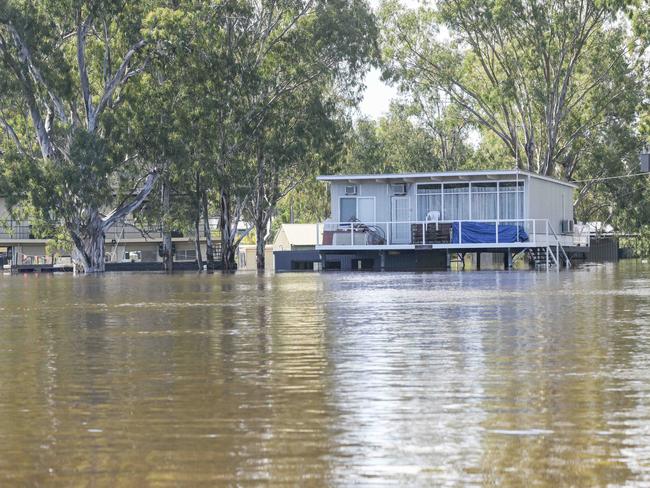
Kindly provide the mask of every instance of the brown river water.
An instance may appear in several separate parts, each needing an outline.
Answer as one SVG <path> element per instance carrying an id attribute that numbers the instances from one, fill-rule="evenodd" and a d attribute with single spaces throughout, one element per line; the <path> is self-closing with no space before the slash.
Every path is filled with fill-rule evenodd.
<path id="1" fill-rule="evenodd" d="M 0 277 L 0 486 L 368 486 L 602 486 L 607 485 L 650 486 L 650 265 L 628 262 L 561 272 L 501 271 L 426 273 L 354 273 L 209 276 L 118 273 L 95 277 L 33 275 Z"/>

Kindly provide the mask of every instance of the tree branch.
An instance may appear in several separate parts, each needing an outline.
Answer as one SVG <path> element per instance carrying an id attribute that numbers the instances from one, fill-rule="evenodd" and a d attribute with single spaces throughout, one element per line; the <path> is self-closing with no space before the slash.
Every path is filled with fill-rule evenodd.
<path id="1" fill-rule="evenodd" d="M 126 54 L 120 66 L 113 77 L 105 87 L 104 92 L 95 110 L 95 120 L 99 117 L 110 101 L 116 89 L 124 83 L 129 64 L 132 58 L 140 49 L 146 45 L 146 40 L 141 40 L 133 45 Z M 92 128 L 94 131 L 95 127 Z"/>
<path id="2" fill-rule="evenodd" d="M 154 168 L 146 177 L 143 187 L 129 203 L 124 202 L 120 205 L 103 219 L 103 228 L 105 232 L 117 221 L 125 217 L 140 206 L 152 191 L 159 175 L 158 171 Z"/>

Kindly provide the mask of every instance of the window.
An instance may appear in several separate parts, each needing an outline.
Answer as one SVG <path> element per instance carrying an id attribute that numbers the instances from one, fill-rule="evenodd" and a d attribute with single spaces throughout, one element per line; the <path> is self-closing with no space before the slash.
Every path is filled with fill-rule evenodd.
<path id="1" fill-rule="evenodd" d="M 443 220 L 465 220 L 469 219 L 469 184 L 444 184 L 443 205 Z"/>
<path id="2" fill-rule="evenodd" d="M 356 219 L 357 213 L 357 198 L 353 197 L 345 197 L 340 199 L 340 222 L 348 222 L 352 220 Z"/>
<path id="3" fill-rule="evenodd" d="M 499 217 L 501 220 L 524 219 L 524 189 L 523 182 L 499 182 Z"/>
<path id="4" fill-rule="evenodd" d="M 375 220 L 375 203 L 373 197 L 340 197 L 340 222 L 349 222 L 355 220 L 357 220 L 368 223 L 373 223 Z"/>
<path id="5" fill-rule="evenodd" d="M 498 203 L 497 183 L 473 183 L 471 188 L 472 210 L 472 220 L 496 220 L 498 217 L 498 211 L 497 209 Z"/>
<path id="6" fill-rule="evenodd" d="M 438 184 L 430 183 L 417 185 L 417 221 L 425 221 L 428 213 L 432 211 L 441 212 L 441 219 L 445 221 L 466 220 L 488 221 L 493 220 L 521 220 L 525 219 L 524 206 L 524 181 L 508 181 L 504 182 L 483 182 L 467 183 L 452 183 Z"/>
<path id="7" fill-rule="evenodd" d="M 417 186 L 417 220 L 422 221 L 426 220 L 427 214 L 432 211 L 436 211 L 440 212 L 440 217 L 442 214 L 442 184 L 421 184 Z"/>

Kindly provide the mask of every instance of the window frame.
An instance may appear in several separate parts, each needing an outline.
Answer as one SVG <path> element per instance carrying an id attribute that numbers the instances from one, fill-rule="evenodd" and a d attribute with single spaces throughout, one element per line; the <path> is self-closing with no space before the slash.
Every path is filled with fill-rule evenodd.
<path id="1" fill-rule="evenodd" d="M 341 220 L 341 213 L 342 207 L 341 203 L 342 199 L 355 199 L 355 218 L 358 219 L 359 211 L 359 199 L 372 199 L 373 217 L 371 221 L 362 221 L 363 223 L 370 224 L 376 224 L 376 196 L 350 195 L 339 195 L 338 216 L 338 220 L 339 224 L 349 224 L 349 221 L 347 222 Z"/>
<path id="2" fill-rule="evenodd" d="M 472 208 L 473 202 L 472 197 L 473 193 L 472 188 L 474 184 L 496 184 L 496 192 L 484 192 L 487 193 L 496 193 L 497 197 L 497 219 L 492 220 L 501 221 L 500 197 L 501 193 L 514 194 L 522 193 L 522 207 L 524 215 L 518 216 L 516 220 L 525 220 L 527 212 L 526 203 L 526 196 L 527 186 L 524 179 L 491 180 L 487 179 L 483 180 L 443 182 L 420 182 L 415 184 L 416 188 L 415 215 L 419 215 L 419 206 L 418 195 L 427 193 L 419 193 L 419 187 L 422 185 L 439 185 L 440 189 L 439 193 L 428 193 L 432 194 L 440 195 L 441 199 L 441 216 L 444 216 L 444 212 L 445 206 L 444 201 L 445 193 L 445 186 L 450 185 L 468 184 L 469 197 L 469 221 L 473 221 Z M 504 183 L 511 184 L 514 186 L 505 186 L 511 190 L 502 191 L 500 186 Z"/>

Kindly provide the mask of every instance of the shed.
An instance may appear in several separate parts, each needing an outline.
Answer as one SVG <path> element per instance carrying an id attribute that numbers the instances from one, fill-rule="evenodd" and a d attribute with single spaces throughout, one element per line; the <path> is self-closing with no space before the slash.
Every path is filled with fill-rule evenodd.
<path id="1" fill-rule="evenodd" d="M 322 239 L 322 225 L 319 230 L 318 224 L 283 224 L 274 241 L 273 248 L 274 251 L 297 251 L 314 250 L 319 241 Z"/>

